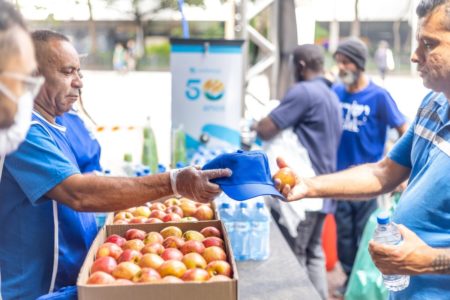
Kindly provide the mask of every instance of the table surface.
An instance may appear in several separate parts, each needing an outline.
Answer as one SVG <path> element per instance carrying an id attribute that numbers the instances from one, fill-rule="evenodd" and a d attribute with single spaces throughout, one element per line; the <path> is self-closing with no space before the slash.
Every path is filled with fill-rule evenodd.
<path id="1" fill-rule="evenodd" d="M 300 264 L 284 238 L 281 232 L 272 218 L 270 230 L 270 255 L 268 259 L 264 261 L 247 261 L 237 262 L 238 276 L 238 292 L 240 300 L 283 300 L 314 299 L 321 299 L 308 278 L 306 268 Z"/>

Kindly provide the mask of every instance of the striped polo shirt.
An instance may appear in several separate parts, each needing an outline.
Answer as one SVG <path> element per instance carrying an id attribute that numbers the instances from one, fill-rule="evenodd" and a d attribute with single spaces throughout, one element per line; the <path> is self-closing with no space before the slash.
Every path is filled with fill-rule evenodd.
<path id="1" fill-rule="evenodd" d="M 409 183 L 401 198 L 393 218 L 394 222 L 405 225 L 419 236 L 424 242 L 433 247 L 444 248 L 450 248 L 450 136 L 449 103 L 444 94 L 432 92 L 425 97 L 419 109 L 415 120 L 405 135 L 401 138 L 387 156 L 401 165 L 411 169 Z M 412 276 L 409 287 L 401 292 L 391 293 L 391 299 L 442 299 L 443 294 L 450 295 L 450 275 L 420 275 Z"/>

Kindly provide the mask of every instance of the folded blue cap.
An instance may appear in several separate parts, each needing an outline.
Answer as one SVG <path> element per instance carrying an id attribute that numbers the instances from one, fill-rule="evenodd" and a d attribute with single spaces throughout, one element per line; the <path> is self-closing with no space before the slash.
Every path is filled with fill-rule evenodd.
<path id="1" fill-rule="evenodd" d="M 270 195 L 281 199 L 286 200 L 284 196 L 276 189 L 272 180 L 267 157 L 265 153 L 261 151 L 247 151 L 239 150 L 236 152 L 223 154 L 218 156 L 203 166 L 203 170 L 228 168 L 232 170 L 232 176 L 213 179 L 211 181 L 219 185 L 226 194 L 231 198 L 235 200 L 245 200 L 259 196 L 266 195 Z"/>

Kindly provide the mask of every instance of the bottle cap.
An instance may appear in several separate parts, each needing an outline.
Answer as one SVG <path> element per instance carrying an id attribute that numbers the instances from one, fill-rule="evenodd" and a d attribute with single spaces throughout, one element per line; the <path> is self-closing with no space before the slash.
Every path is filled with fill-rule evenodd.
<path id="1" fill-rule="evenodd" d="M 381 225 L 384 225 L 389 223 L 390 221 L 390 216 L 389 212 L 385 211 L 383 211 L 379 213 L 377 217 L 377 223 Z"/>
<path id="2" fill-rule="evenodd" d="M 230 208 L 230 204 L 228 203 L 222 203 L 221 206 L 221 208 Z"/>
<path id="3" fill-rule="evenodd" d="M 257 202 L 256 205 L 257 208 L 263 208 L 264 207 L 264 203 L 262 202 Z"/>
<path id="4" fill-rule="evenodd" d="M 107 169 L 105 169 L 104 172 L 105 175 L 110 175 L 111 174 L 111 170 Z"/>
<path id="5" fill-rule="evenodd" d="M 128 153 L 125 153 L 124 156 L 123 160 L 126 162 L 132 162 L 132 154 Z"/>
<path id="6" fill-rule="evenodd" d="M 243 208 L 247 208 L 247 203 L 245 202 L 240 202 L 240 207 Z"/>

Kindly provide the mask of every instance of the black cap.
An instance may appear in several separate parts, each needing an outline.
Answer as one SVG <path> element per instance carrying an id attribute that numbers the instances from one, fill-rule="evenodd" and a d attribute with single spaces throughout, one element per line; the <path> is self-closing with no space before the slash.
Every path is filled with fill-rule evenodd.
<path id="1" fill-rule="evenodd" d="M 365 70 L 366 59 L 368 55 L 368 51 L 367 47 L 360 39 L 352 37 L 347 39 L 343 41 L 339 44 L 337 49 L 333 56 L 335 57 L 338 53 L 344 55 L 350 59 L 360 70 Z"/>

